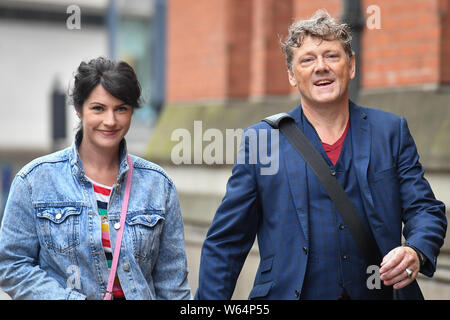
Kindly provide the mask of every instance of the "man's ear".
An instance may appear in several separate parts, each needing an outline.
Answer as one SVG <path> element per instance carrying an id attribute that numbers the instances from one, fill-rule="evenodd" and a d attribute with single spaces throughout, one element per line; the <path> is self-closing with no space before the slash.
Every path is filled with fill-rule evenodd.
<path id="1" fill-rule="evenodd" d="M 297 81 L 295 76 L 293 72 L 289 69 L 287 70 L 289 82 L 292 87 L 297 87 Z"/>
<path id="2" fill-rule="evenodd" d="M 350 80 L 354 79 L 354 78 L 356 74 L 356 64 L 355 55 L 353 55 L 350 57 L 349 64 L 349 70 Z"/>

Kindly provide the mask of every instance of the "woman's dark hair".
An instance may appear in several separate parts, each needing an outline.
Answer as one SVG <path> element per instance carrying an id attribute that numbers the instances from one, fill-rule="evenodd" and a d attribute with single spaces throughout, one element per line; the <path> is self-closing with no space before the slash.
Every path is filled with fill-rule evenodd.
<path id="1" fill-rule="evenodd" d="M 103 57 L 99 57 L 88 62 L 82 62 L 79 66 L 75 75 L 74 84 L 71 96 L 74 107 L 80 112 L 85 101 L 89 96 L 93 89 L 99 84 L 114 97 L 121 100 L 134 109 L 140 107 L 141 86 L 133 69 L 129 64 L 123 61 L 115 62 Z"/>

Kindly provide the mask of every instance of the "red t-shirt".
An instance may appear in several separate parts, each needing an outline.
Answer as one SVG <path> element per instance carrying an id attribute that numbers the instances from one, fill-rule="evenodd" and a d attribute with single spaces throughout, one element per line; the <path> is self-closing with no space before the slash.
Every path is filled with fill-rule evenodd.
<path id="1" fill-rule="evenodd" d="M 335 166 L 337 162 L 347 133 L 349 128 L 350 120 L 350 118 L 347 123 L 346 127 L 341 137 L 333 144 L 329 144 L 322 142 L 322 145 L 327 155 L 333 164 Z"/>

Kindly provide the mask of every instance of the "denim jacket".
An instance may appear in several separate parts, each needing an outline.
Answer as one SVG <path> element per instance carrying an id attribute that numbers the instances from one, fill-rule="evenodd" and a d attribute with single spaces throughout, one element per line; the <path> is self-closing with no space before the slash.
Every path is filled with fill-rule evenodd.
<path id="1" fill-rule="evenodd" d="M 5 210 L 0 233 L 0 287 L 14 299 L 102 299 L 106 290 L 109 273 L 101 239 L 101 222 L 92 185 L 85 176 L 78 151 L 77 138 L 72 146 L 67 149 L 33 160 L 18 173 L 13 181 Z M 134 169 L 127 214 L 117 271 L 126 299 L 191 299 L 187 276 L 187 268 L 182 217 L 177 193 L 173 183 L 160 166 L 135 156 L 131 156 Z M 126 144 L 124 139 L 121 144 L 119 171 L 117 181 L 112 190 L 108 210 L 111 245 L 114 252 L 117 231 L 113 225 L 119 221 L 128 165 L 126 158 Z"/>

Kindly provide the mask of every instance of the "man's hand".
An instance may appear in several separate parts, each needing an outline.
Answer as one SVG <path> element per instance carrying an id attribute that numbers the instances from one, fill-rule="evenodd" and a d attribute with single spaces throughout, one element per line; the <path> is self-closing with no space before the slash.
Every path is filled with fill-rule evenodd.
<path id="1" fill-rule="evenodd" d="M 382 260 L 380 272 L 380 278 L 383 282 L 385 286 L 394 285 L 393 289 L 400 289 L 410 284 L 417 277 L 420 267 L 419 259 L 414 249 L 406 246 L 400 246 L 390 251 Z M 406 269 L 413 271 L 409 278 Z"/>

